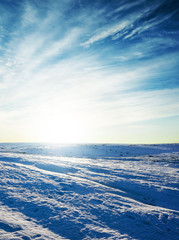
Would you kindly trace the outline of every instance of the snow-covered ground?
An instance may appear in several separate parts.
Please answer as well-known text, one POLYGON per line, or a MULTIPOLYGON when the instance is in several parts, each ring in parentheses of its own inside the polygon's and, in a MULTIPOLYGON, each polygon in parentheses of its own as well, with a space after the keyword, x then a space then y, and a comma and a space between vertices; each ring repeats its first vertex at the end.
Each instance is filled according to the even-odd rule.
POLYGON ((0 240, 12 239, 35 240, 66 239, 78 240, 83 239, 111 239, 168 240, 179 239, 179 177, 178 173, 179 159, 179 144, 157 145, 64 145, 27 144, 0 144, 0 240))

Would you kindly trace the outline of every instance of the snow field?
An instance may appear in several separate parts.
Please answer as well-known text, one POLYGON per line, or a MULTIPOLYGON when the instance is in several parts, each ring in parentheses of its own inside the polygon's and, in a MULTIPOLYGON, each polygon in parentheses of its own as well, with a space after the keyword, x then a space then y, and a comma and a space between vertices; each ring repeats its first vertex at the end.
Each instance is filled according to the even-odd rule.
POLYGON ((95 145, 55 147, 49 147, 34 148, 24 145, 13 146, 3 145, 0 154, 0 230, 0 240, 13 239, 79 239, 146 239, 168 239, 173 240, 178 239, 179 213, 178 196, 179 198, 178 181, 179 145, 138 145, 134 146, 124 145, 95 145))

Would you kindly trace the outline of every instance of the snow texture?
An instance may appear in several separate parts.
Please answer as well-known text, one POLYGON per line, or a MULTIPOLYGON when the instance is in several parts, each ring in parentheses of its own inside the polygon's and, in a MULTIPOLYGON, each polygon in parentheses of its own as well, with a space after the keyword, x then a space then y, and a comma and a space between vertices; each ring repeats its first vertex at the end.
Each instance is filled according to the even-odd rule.
POLYGON ((33 239, 37 240, 64 239, 78 240, 101 239, 117 239, 128 240, 132 239, 145 240, 179 240, 179 190, 178 186, 179 180, 178 170, 179 158, 179 144, 151 145, 63 145, 37 144, 0 144, 0 239, 27 240, 33 239))

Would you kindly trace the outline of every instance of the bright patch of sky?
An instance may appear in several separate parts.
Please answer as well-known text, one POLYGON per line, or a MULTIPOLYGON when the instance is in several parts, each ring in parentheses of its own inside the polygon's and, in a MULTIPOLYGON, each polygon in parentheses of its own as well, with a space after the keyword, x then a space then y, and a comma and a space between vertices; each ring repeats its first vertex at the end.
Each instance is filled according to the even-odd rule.
POLYGON ((178 74, 179 52, 179 5, 177 0, 160 0, 156 1, 138 0, 109 1, 103 0, 96 1, 68 0, 45 1, 41 0, 0 0, 0 138, 1 142, 31 141, 62 142, 91 142, 132 143, 179 142, 179 130, 178 126, 179 112, 179 93, 178 74))

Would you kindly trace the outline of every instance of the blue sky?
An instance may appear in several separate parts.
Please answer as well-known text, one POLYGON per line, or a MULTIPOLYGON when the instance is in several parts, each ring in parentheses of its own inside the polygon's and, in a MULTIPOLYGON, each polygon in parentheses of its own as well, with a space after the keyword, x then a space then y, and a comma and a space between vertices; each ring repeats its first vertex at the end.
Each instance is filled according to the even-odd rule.
POLYGON ((135 1, 121 0, 104 1, 66 0, 0 0, 0 142, 14 142, 18 141, 25 142, 73 142, 122 143, 148 143, 179 142, 179 83, 178 79, 179 53, 179 6, 178 1, 154 0, 139 0, 135 1))

